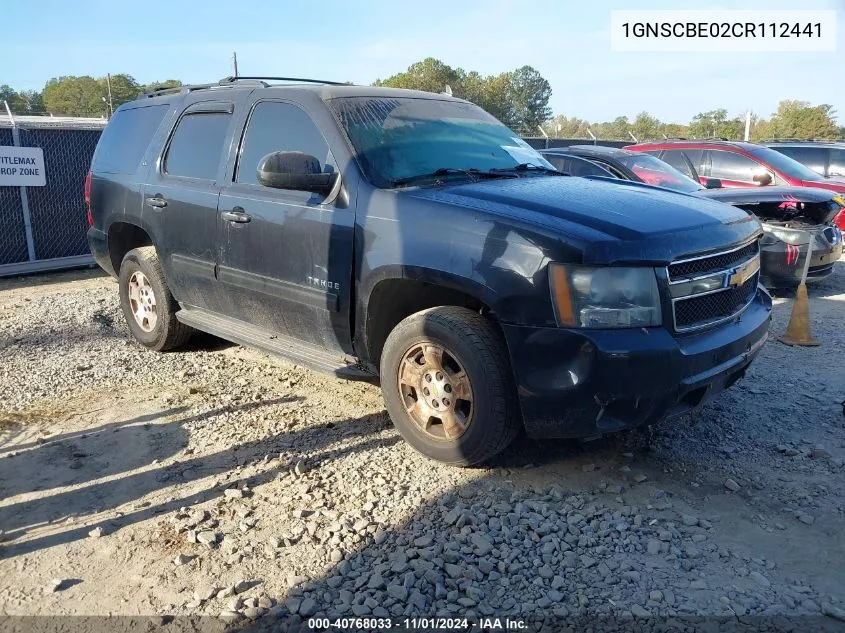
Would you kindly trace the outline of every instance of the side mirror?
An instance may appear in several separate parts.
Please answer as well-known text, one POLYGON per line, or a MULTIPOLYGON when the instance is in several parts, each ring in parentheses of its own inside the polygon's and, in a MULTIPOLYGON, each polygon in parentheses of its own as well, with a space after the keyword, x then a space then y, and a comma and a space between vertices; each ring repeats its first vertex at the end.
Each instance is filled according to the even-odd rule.
POLYGON ((704 185, 706 189, 717 189, 722 188, 722 183, 720 179, 714 178, 706 178, 704 185))
POLYGON ((752 179, 756 183, 761 186, 769 186, 772 182, 772 176, 767 172, 759 174, 755 174, 752 179))
POLYGON ((313 156, 300 152, 274 152, 263 157, 259 162, 257 170, 257 180, 263 186, 287 190, 307 191, 326 196, 333 190, 338 178, 338 173, 322 173, 320 161, 313 156))

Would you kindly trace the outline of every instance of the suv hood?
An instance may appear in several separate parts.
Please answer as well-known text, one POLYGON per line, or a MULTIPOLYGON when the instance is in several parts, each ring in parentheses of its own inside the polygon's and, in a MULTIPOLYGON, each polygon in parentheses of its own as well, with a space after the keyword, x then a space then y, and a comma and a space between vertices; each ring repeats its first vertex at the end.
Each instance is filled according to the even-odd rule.
POLYGON ((691 195, 677 193, 629 181, 594 180, 574 177, 548 176, 530 176, 525 178, 489 181, 435 188, 422 188, 407 192, 415 197, 465 207, 554 230, 560 234, 563 241, 581 247, 584 263, 606 264, 631 262, 664 265, 681 256, 717 250, 748 241, 761 232, 759 222, 743 210, 691 195))
POLYGON ((805 202, 829 202, 835 194, 829 190, 812 187, 774 186, 766 186, 764 187, 744 187, 713 189, 705 189, 697 191, 695 195, 730 204, 747 203, 796 201, 805 202))

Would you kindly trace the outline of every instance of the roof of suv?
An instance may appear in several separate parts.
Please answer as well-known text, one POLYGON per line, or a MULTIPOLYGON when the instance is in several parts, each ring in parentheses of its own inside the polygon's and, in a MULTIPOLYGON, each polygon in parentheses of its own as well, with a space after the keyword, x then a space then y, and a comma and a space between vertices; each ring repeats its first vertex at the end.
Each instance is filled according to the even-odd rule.
POLYGON ((842 148, 845 144, 845 140, 837 141, 792 140, 779 140, 775 141, 767 141, 763 142, 763 145, 771 147, 783 146, 796 147, 809 147, 832 148, 842 148))
POLYGON ((626 149, 608 146, 594 145, 573 145, 571 146, 559 147, 540 150, 542 154, 570 154, 583 155, 606 156, 610 157, 631 156, 636 155, 637 153, 626 149))
POLYGON ((663 148, 667 149, 674 146, 682 147, 707 146, 733 147, 741 150, 750 151, 757 147, 757 144, 741 141, 734 141, 710 139, 685 139, 683 140, 667 140, 639 143, 635 145, 626 146, 626 149, 630 147, 635 147, 640 148, 644 147, 663 148))
MULTIPOLYGON (((184 85, 179 87, 158 89, 141 95, 135 100, 148 99, 165 99, 200 91, 216 92, 266 90, 269 96, 275 93, 295 91, 317 93, 323 100, 342 97, 398 97, 443 100, 462 102, 466 101, 449 95, 413 90, 385 87, 363 86, 305 79, 284 79, 287 83, 269 83, 261 79, 245 78, 227 78, 217 83, 212 84, 184 85)), ((270 80, 283 78, 266 78, 270 80)))

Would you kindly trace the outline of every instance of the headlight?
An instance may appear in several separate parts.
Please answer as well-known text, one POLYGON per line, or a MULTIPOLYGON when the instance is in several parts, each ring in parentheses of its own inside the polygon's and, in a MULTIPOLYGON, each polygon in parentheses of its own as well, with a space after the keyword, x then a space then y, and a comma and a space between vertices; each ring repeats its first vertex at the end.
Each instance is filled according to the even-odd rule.
POLYGON ((590 267, 554 263, 549 265, 550 286, 556 312, 557 321, 560 326, 594 328, 614 328, 660 326, 662 322, 660 300, 654 268, 590 267))
POLYGON ((795 245, 805 244, 809 243, 809 232, 802 230, 798 230, 781 227, 777 227, 763 224, 763 228, 764 234, 768 235, 788 244, 795 245))

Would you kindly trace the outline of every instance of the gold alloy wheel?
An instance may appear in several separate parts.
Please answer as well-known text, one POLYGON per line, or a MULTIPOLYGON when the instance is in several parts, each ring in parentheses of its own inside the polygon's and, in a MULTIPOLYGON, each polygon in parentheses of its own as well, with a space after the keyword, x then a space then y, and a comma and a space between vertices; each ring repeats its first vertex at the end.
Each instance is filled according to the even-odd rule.
POLYGON ((401 400, 409 416, 424 433, 438 440, 455 440, 465 433, 472 421, 474 411, 472 386, 468 376, 457 358, 442 346, 428 341, 416 344, 406 351, 398 369, 398 387, 401 400))
POLYGON ((152 287, 145 275, 140 270, 133 273, 128 282, 128 295, 130 307, 134 317, 140 328, 145 332, 152 332, 156 325, 158 319, 156 301, 155 295, 152 287))

